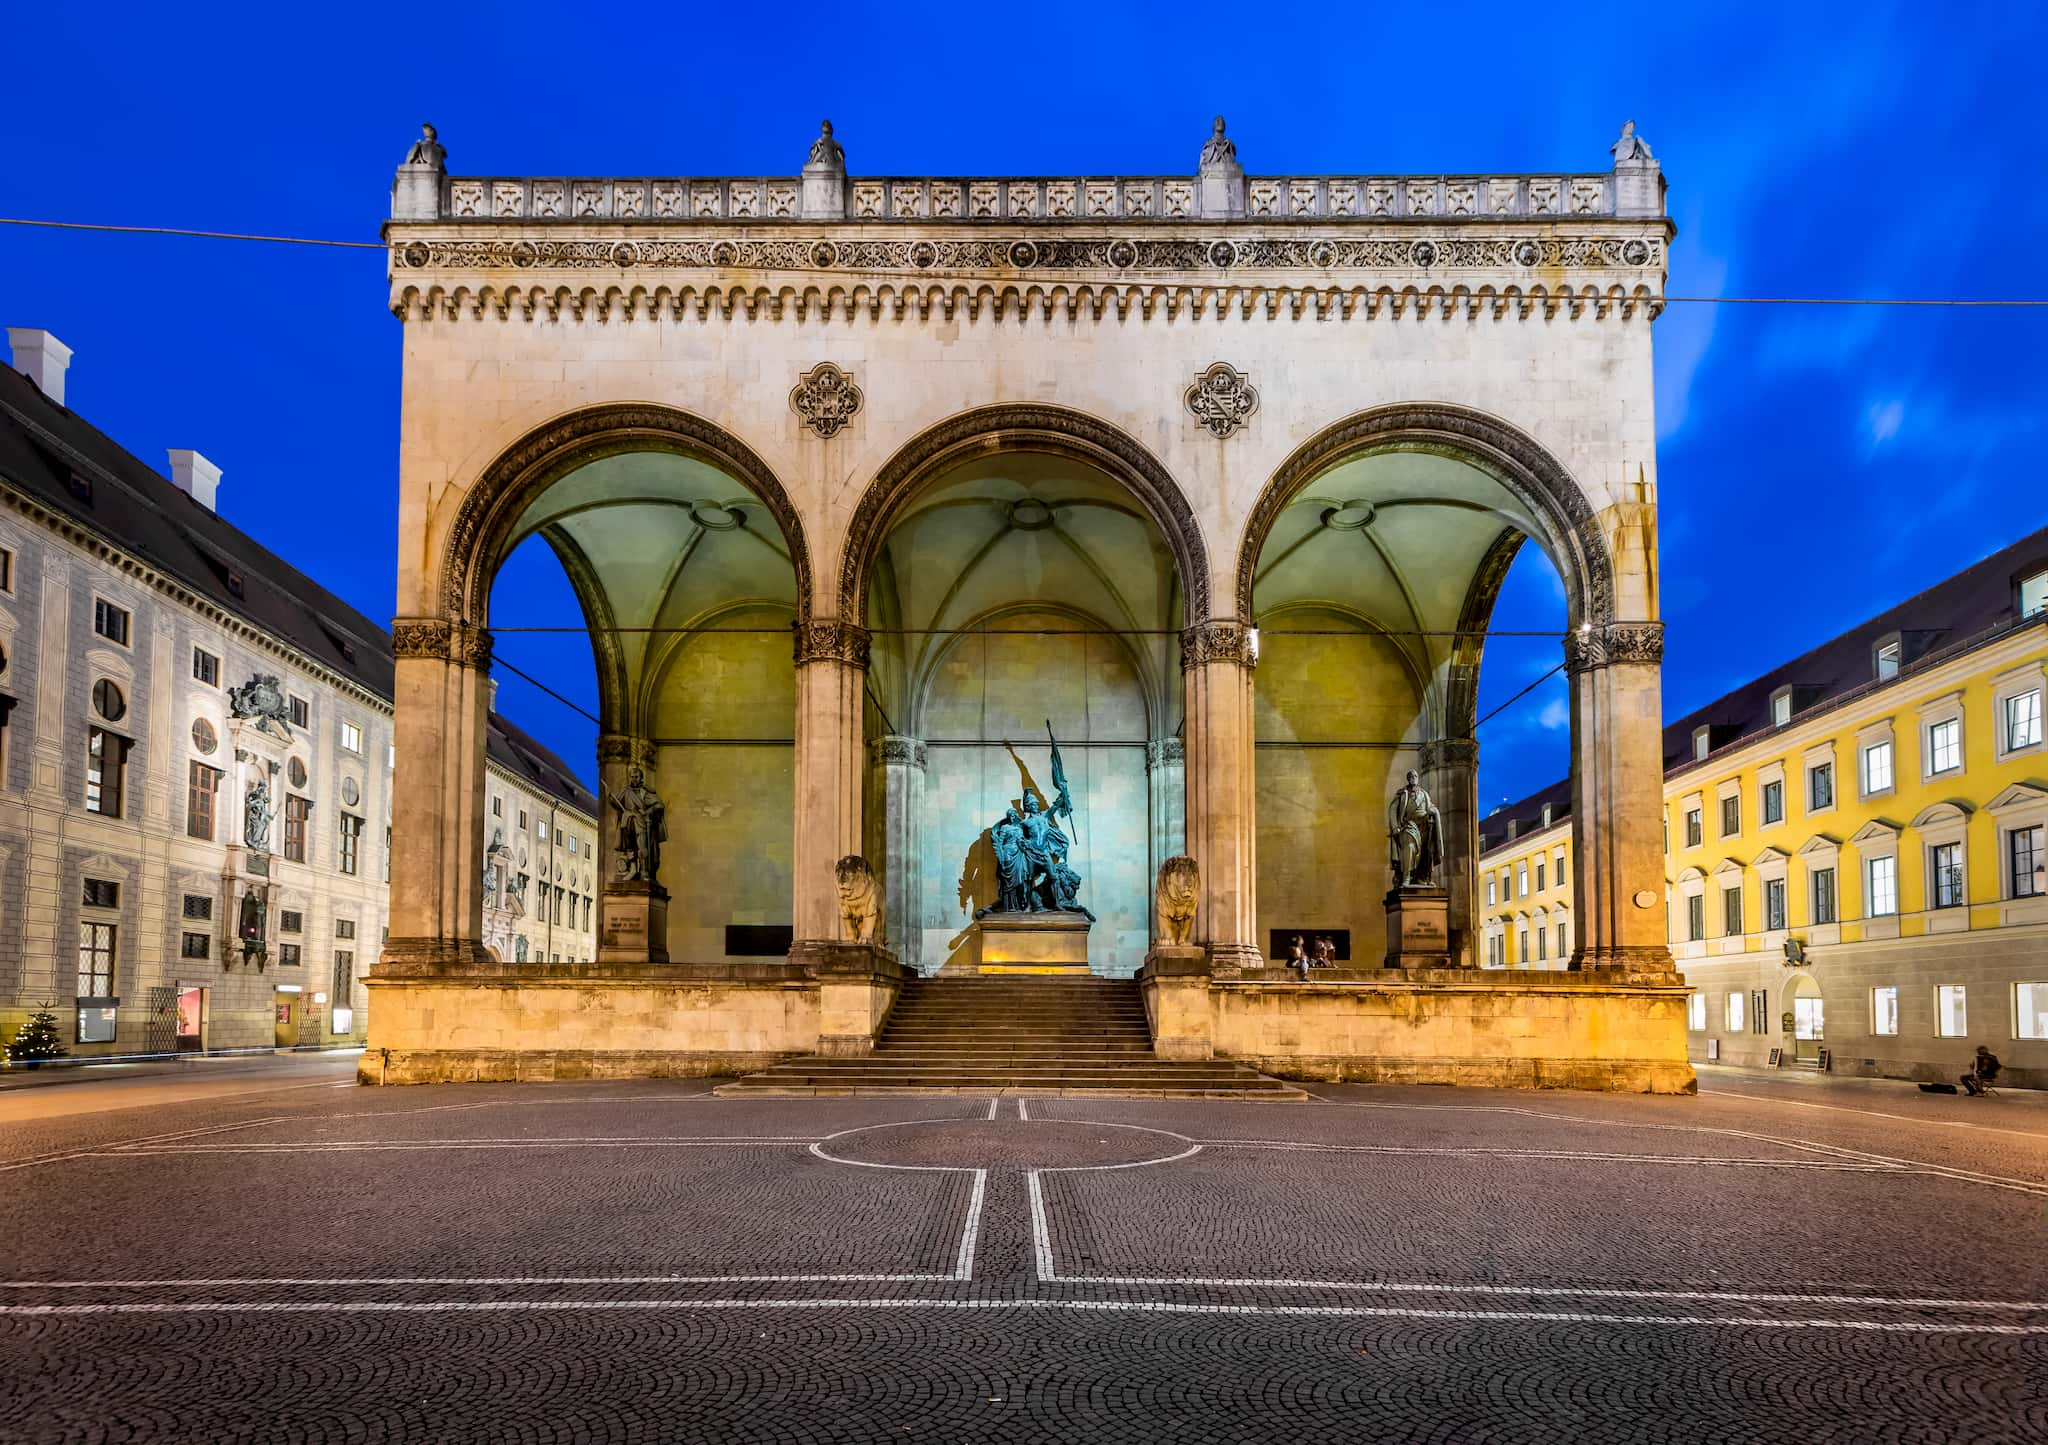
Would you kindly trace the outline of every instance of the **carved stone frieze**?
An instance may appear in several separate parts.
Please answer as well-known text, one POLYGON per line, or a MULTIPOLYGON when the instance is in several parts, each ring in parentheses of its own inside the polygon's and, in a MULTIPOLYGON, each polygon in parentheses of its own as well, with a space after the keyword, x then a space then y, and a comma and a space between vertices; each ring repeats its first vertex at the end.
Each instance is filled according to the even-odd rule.
POLYGON ((802 424, 821 437, 829 439, 837 434, 862 408, 863 393, 850 374, 830 362, 823 362, 802 374, 790 397, 790 403, 802 424))
POLYGON ((1245 425, 1258 408, 1259 395, 1245 374, 1225 362, 1218 361, 1201 372, 1184 394, 1184 404, 1197 421, 1216 438, 1227 438, 1245 425))
POLYGON ((1185 766, 1185 744, 1183 739, 1175 737, 1148 741, 1146 745, 1146 769, 1148 774, 1163 766, 1185 766))
POLYGON ((798 666, 827 661, 840 662, 865 670, 870 664, 871 638, 866 628, 840 621, 801 621, 793 624, 795 661, 798 666))
POLYGON ((906 736, 891 735, 876 739, 870 746, 871 756, 877 766, 908 766, 923 772, 928 766, 928 748, 922 740, 906 736))
POLYGON ((1182 662, 1184 668, 1226 663, 1251 668, 1256 664, 1256 647, 1252 636, 1254 629, 1234 620, 1202 622, 1183 629, 1181 634, 1182 662))
POLYGON ((1601 626, 1582 628, 1566 634, 1564 639, 1566 671, 1576 673, 1614 664, 1631 665, 1661 665, 1663 653, 1663 624, 1654 622, 1610 622, 1601 626))
POLYGON ((1471 738, 1443 738, 1426 740, 1419 750, 1421 768, 1426 771, 1449 769, 1476 770, 1479 757, 1478 740, 1471 738))
POLYGON ((484 672, 489 670, 492 648, 491 634, 485 629, 466 623, 436 618, 398 618, 392 624, 393 654, 397 659, 436 659, 484 672))

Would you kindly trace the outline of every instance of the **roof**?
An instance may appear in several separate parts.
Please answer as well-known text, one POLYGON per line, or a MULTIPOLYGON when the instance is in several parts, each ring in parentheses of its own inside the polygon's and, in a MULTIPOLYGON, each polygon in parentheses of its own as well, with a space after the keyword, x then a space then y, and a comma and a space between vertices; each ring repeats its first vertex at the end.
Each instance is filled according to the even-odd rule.
MULTIPOLYGON (((308 659, 389 704, 393 701, 393 652, 388 631, 199 502, 67 407, 50 401, 29 378, 11 367, 0 367, 0 479, 308 659)), ((595 799, 558 757, 508 720, 493 712, 487 739, 488 757, 541 790, 595 817, 595 799)))
MULTIPOLYGON (((2016 582, 2048 565, 2048 527, 2044 527, 1666 725, 1663 737, 1666 776, 1694 766, 1693 739, 1699 727, 1709 728, 1709 759, 1773 729, 1771 698, 1782 689, 1790 689, 1795 720, 1841 705, 1892 684, 1875 677, 1875 651, 1880 644, 1897 637, 1901 645, 1900 679, 1934 667, 2019 625, 2016 582)), ((1568 779, 1494 811, 1481 821, 1481 852, 1506 842, 1506 822, 1515 820, 1519 837, 1539 828, 1543 802, 1554 803, 1553 822, 1569 814, 1570 791, 1568 779)))

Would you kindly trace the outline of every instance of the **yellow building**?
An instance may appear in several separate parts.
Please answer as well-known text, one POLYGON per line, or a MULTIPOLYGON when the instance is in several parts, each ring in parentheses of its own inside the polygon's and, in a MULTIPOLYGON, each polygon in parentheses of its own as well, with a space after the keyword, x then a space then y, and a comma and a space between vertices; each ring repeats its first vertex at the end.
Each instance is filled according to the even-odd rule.
MULTIPOLYGON (((2005 1083, 2048 1087, 2048 619, 2048 529, 2044 529, 1666 727, 1667 932, 1690 984, 1689 1039, 1694 1060, 1758 1066, 1798 1064, 1869 1076, 1953 1080, 1983 1043, 2003 1060, 2005 1083)), ((1484 963, 1496 967, 1567 968, 1574 935, 1569 783, 1560 783, 1484 819, 1480 861, 1484 963)))

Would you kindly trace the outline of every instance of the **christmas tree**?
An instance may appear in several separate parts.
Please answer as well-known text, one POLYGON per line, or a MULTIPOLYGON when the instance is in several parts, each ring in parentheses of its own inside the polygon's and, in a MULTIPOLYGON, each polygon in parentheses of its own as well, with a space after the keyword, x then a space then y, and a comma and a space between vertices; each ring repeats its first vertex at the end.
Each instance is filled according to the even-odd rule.
POLYGON ((5 1048, 11 1062, 31 1062, 64 1057, 67 1052, 60 1041, 56 1016, 46 1009, 35 1012, 18 1030, 14 1038, 5 1048))

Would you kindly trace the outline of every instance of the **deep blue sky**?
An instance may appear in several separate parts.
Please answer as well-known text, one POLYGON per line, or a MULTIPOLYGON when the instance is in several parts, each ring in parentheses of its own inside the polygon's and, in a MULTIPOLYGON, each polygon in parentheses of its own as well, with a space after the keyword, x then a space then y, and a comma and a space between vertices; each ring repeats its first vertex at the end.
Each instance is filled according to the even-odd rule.
MULTIPOLYGON (((959 8, 568 11, 557 5, 409 11, 25 4, 11 14, 5 215, 374 240, 392 175, 423 119, 439 125, 456 173, 648 174, 791 173, 824 114, 831 115, 856 173, 1115 173, 1190 169, 1212 114, 1222 111, 1252 172, 1600 169, 1621 119, 1635 117, 1671 180, 1674 295, 2045 296, 2040 249, 2048 234, 2048 170, 2038 109, 2048 28, 2039 5, 1591 6, 1582 11, 1474 2, 1458 7, 1047 6, 966 24, 959 8)), ((1656 325, 1668 714, 1677 715, 2047 521, 2043 444, 2048 312, 1673 306, 1656 325)), ((223 466, 222 513, 381 621, 392 613, 399 324, 387 313, 381 253, 0 228, 0 324, 47 327, 72 346, 71 405, 156 466, 169 446, 194 446, 223 466)), ((1482 729, 1484 798, 1516 798, 1563 773, 1562 685, 1556 679, 1482 729)), ((553 565, 515 558, 501 582, 495 621, 572 623, 576 612, 553 565)), ((502 705, 588 775, 590 726, 507 675, 502 705)), ((1530 549, 1511 579, 1496 625, 1562 629, 1554 577, 1530 549)), ((506 638, 500 653, 589 697, 588 647, 506 638)), ((1482 710, 1552 664, 1555 644, 1493 645, 1482 710)))

